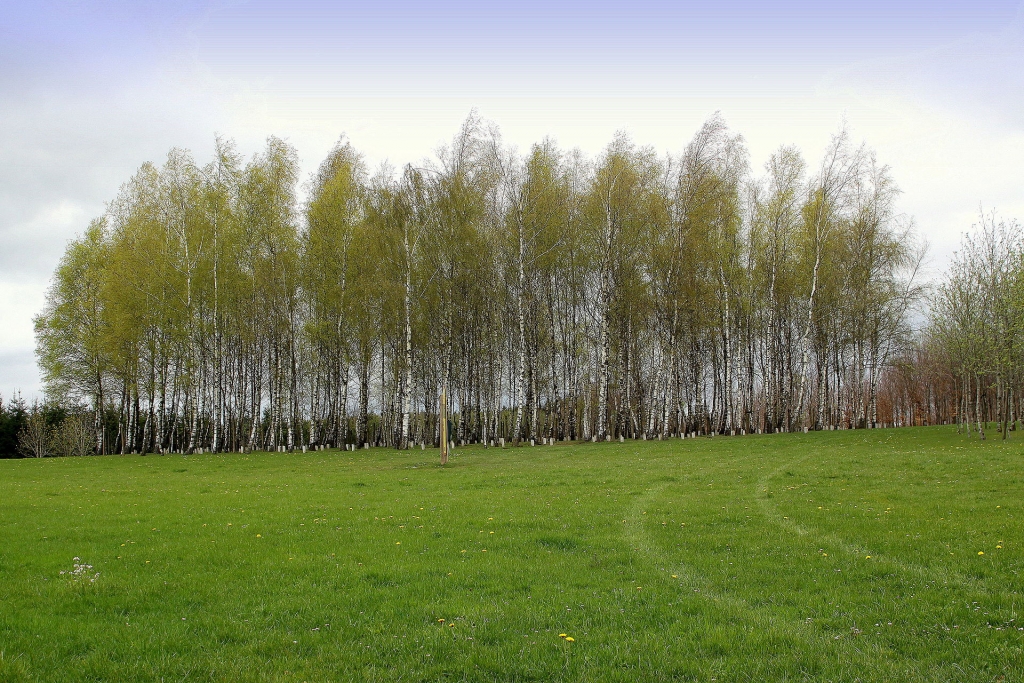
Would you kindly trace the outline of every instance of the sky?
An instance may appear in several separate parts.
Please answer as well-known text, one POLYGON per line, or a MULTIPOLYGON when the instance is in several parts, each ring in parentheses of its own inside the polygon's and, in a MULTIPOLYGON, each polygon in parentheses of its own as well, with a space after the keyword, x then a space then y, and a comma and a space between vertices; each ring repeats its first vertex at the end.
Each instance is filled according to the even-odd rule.
POLYGON ((679 153, 704 120, 719 110, 731 128, 745 137, 755 174, 779 145, 797 145, 813 167, 833 134, 844 124, 888 165, 902 190, 899 205, 931 247, 926 277, 937 278, 981 209, 1024 221, 1024 6, 1017 2, 750 2, 444 2, 127 2, 0 2, 0 396, 43 397, 35 361, 32 319, 43 307, 47 285, 68 241, 78 236, 144 161, 162 162, 171 147, 189 148, 201 163, 211 156, 215 134, 234 139, 245 155, 256 153, 271 134, 295 145, 307 177, 343 133, 375 165, 386 160, 396 167, 425 158, 451 137, 472 109, 498 125, 506 142, 524 149, 546 137, 594 156, 621 130, 662 153, 679 153))

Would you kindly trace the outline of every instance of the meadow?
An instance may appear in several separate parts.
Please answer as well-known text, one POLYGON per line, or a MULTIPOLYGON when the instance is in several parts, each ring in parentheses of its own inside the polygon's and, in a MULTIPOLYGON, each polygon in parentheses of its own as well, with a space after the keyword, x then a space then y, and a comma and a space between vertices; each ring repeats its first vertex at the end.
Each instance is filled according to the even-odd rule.
POLYGON ((957 434, 953 426, 490 449, 465 447, 442 469, 435 450, 101 457, 0 461, 0 681, 1024 681, 1022 522, 1024 518, 1024 434, 981 442, 957 434))

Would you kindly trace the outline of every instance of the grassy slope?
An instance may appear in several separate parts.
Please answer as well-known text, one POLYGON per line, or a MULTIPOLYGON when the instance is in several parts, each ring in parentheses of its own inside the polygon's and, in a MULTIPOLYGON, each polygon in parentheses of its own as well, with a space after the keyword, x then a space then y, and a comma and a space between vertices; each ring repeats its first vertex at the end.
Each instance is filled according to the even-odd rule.
POLYGON ((1024 678, 1022 591, 1023 451, 1018 434, 1010 443, 969 441, 946 427, 491 450, 466 448, 443 470, 432 451, 93 458, 73 460, 0 461, 0 680, 160 680, 287 681, 370 680, 1002 680, 1024 678), (96 582, 67 577, 75 555, 94 567, 96 582))

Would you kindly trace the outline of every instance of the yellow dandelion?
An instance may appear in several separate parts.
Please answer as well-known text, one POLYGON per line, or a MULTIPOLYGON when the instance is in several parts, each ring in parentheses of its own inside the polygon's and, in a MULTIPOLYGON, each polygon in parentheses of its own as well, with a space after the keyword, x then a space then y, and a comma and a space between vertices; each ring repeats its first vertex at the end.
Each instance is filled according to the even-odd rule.
POLYGON ((444 623, 445 621, 445 619, 443 618, 439 618, 437 621, 440 623, 444 623))
POLYGON ((996 548, 998 549, 1002 549, 1002 545, 997 545, 996 548))
POLYGON ((567 636, 568 635, 564 633, 560 633, 559 636, 561 638, 566 638, 567 636))
POLYGON ((672 576, 671 574, 671 578, 676 579, 678 578, 678 576, 673 574, 672 576))
POLYGON ((571 636, 566 636, 565 641, 568 642, 573 642, 576 640, 571 636))
POLYGON ((983 551, 979 551, 978 554, 979 556, 984 555, 984 552, 983 551))
POLYGON ((482 549, 481 553, 482 552, 487 552, 487 551, 486 549, 482 549))
POLYGON ((826 557, 829 555, 827 553, 823 553, 823 556, 826 557))
POLYGON ((256 538, 262 538, 261 534, 256 534, 256 538))
POLYGON ((396 545, 401 545, 401 542, 396 542, 396 545))
POLYGON ((865 559, 871 559, 871 556, 869 555, 865 557, 867 558, 865 559))

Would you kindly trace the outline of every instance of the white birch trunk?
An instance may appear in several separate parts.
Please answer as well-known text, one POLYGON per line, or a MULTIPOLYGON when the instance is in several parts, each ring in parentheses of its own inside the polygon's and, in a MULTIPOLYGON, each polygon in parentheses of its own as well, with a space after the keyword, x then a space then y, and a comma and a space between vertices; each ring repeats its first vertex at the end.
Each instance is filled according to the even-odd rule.
POLYGON ((820 230, 816 227, 815 248, 815 258, 812 273, 811 287, 808 299, 808 309, 806 322, 799 341, 799 345, 801 349, 800 377, 797 401, 797 417, 800 427, 804 426, 805 418, 805 393, 807 378, 807 365, 809 358, 808 338, 812 327, 818 280, 818 275, 821 257, 820 230))
POLYGON ((604 244, 604 257, 602 265, 600 295, 600 329, 598 409, 596 434, 599 440, 605 440, 607 433, 607 410, 609 375, 610 329, 611 268, 613 227, 610 203, 608 196, 605 209, 604 244))
POLYGON ((518 351, 517 366, 518 372, 514 399, 516 411, 512 437, 517 444, 521 436, 525 396, 526 372, 525 309, 525 238, 522 225, 520 222, 518 240, 518 273, 517 319, 518 325, 518 351))
POLYGON ((404 449, 409 447, 409 436, 411 405, 412 375, 412 363, 413 359, 412 348, 411 305, 412 294, 411 271, 411 260, 408 228, 404 233, 404 243, 406 258, 405 287, 404 296, 404 313, 405 317, 404 334, 405 347, 404 351, 405 371, 405 381, 403 389, 402 406, 401 442, 398 447, 404 449))

